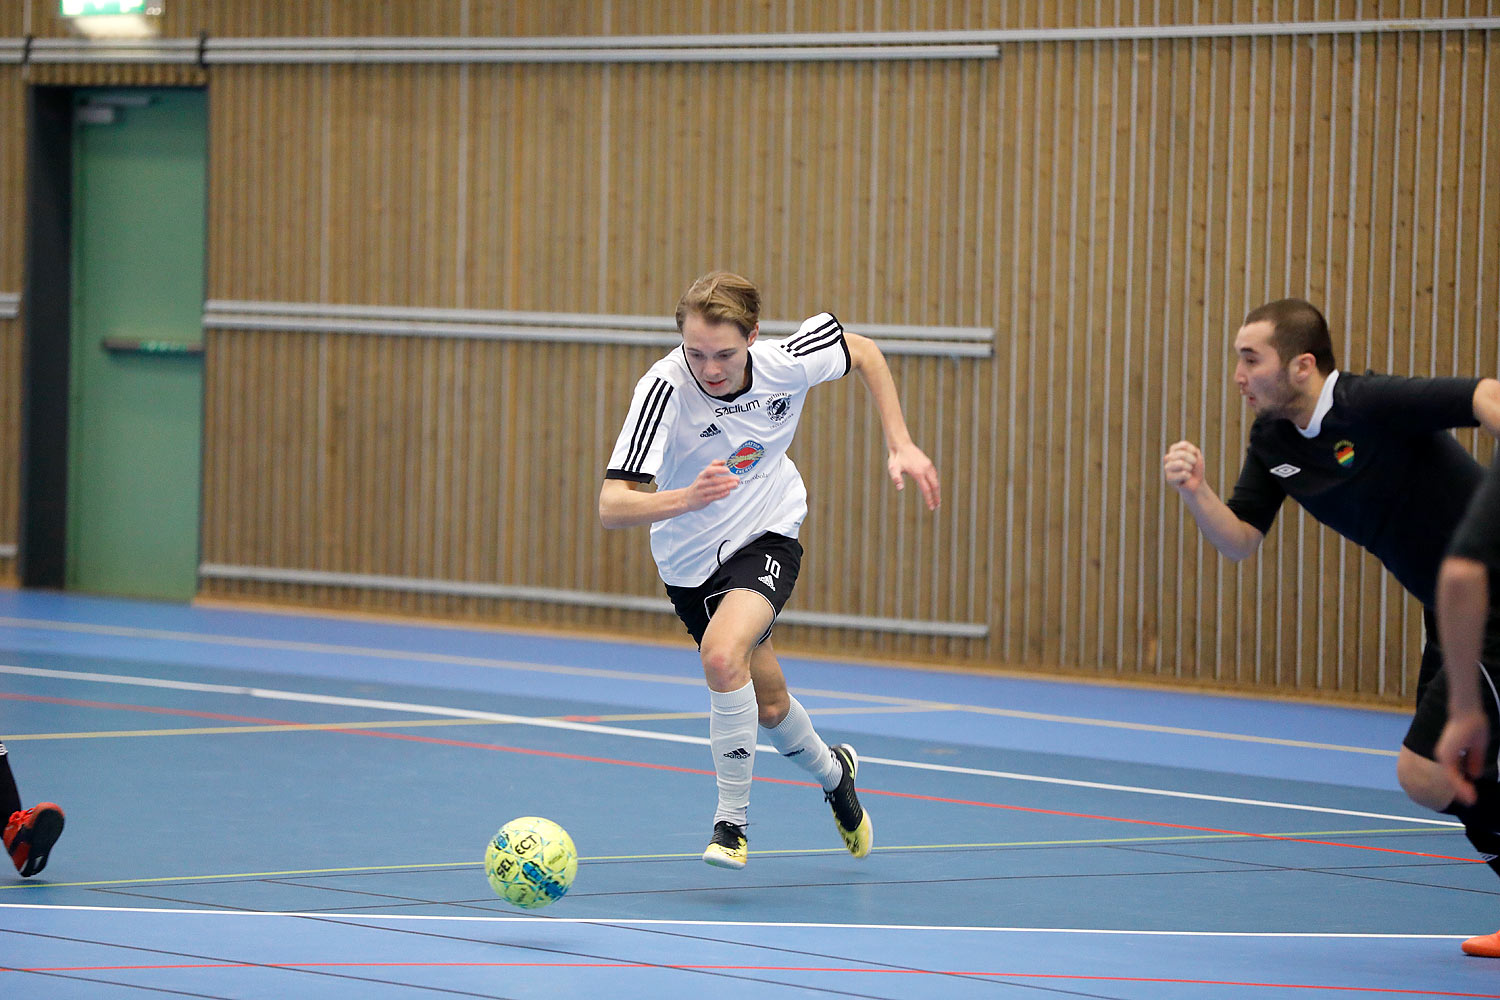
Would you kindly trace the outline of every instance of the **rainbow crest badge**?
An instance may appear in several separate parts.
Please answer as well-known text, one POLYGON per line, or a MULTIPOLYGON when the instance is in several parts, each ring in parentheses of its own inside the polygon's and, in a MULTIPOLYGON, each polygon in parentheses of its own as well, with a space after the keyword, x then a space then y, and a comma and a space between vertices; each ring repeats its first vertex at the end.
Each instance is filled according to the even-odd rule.
POLYGON ((1334 445, 1334 453, 1336 460, 1341 467, 1348 468, 1353 462, 1355 455, 1355 451, 1353 443, 1348 440, 1341 440, 1334 445))

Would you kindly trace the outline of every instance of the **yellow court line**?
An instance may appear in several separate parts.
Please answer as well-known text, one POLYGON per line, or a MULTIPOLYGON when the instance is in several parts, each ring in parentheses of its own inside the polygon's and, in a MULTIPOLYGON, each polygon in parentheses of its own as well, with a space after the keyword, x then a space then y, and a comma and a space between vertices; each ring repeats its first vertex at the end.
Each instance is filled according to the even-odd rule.
MULTIPOLYGON (((1096 846, 1189 841, 1224 841, 1235 840, 1255 842, 1270 838, 1296 838, 1408 833, 1433 833, 1432 828, 1402 828, 1289 832, 1254 835, 1236 834, 1209 834, 1147 837, 932 844, 889 845, 873 848, 871 853, 890 853, 923 851, 1031 847, 1096 846)), ((641 855, 599 856, 579 859, 592 862, 643 860, 660 860, 701 857, 698 852, 641 855)), ((845 850, 838 848, 814 848, 808 849, 753 850, 756 855, 777 855, 842 854, 845 850)))
POLYGON ((552 718, 567 719, 585 719, 596 722, 653 721, 666 721, 704 719, 708 718, 708 712, 676 712, 672 713, 648 713, 593 715, 583 715, 557 716, 552 718))
POLYGON ((1269 737, 1152 724, 1096 719, 969 705, 951 705, 942 707, 985 715, 1081 725, 1174 735, 1179 735, 1258 744, 1322 750, 1330 750, 1394 758, 1400 754, 1398 750, 1354 746, 1283 738, 1269 737))
MULTIPOLYGON (((22 734, 6 734, 6 742, 77 739, 90 739, 143 737, 317 731, 446 726, 496 725, 516 725, 508 720, 460 718, 454 719, 425 719, 360 721, 326 723, 278 724, 138 730, 88 731, 22 734)), ((587 716, 591 720, 602 722, 670 720, 706 718, 708 713, 655 713, 611 716, 587 716)))
MULTIPOLYGON (((823 716, 898 714, 917 712, 963 712, 1040 721, 1047 721, 1309 749, 1332 750, 1392 758, 1399 756, 1396 750, 1362 747, 1147 724, 1093 719, 969 705, 922 702, 883 706, 856 706, 810 709, 808 714, 823 716)), ((48 740, 154 736, 207 735, 425 726, 486 725, 515 724, 506 720, 470 719, 453 719, 278 725, 23 734, 7 734, 5 738, 12 742, 48 740)), ((636 721, 675 721, 707 718, 704 712, 679 712, 545 717, 562 720, 581 718, 600 723, 636 721)))
MULTIPOLYGON (((877 853, 1028 847, 1102 846, 1117 844, 1161 843, 1187 841, 1257 841, 1267 837, 1319 837, 1414 833, 1433 833, 1430 828, 1404 828, 1304 831, 1257 835, 1213 834, 1149 837, 966 843, 919 845, 891 845, 873 849, 877 853)), ((0 890, 38 890, 54 888, 112 886, 333 874, 370 873, 481 866, 483 861, 463 860, 450 862, 216 874, 72 882, 23 882, 0 885, 0 890)), ((579 857, 580 862, 598 862, 699 859, 701 852, 579 857)), ((842 854, 843 848, 762 849, 753 852, 760 856, 842 854)))
MULTIPOLYGON (((693 686, 703 684, 702 678, 593 668, 573 667, 478 657, 322 643, 242 637, 123 626, 112 626, 0 616, 0 625, 89 634, 165 640, 234 647, 355 656, 401 661, 430 662, 543 673, 561 676, 580 676, 693 686)), ((955 711, 1029 720, 1308 749, 1339 751, 1395 758, 1399 751, 1190 728, 996 708, 986 706, 895 697, 869 693, 796 687, 790 690, 800 696, 816 696, 895 707, 896 711, 955 711)))
POLYGON ((452 719, 417 719, 409 720, 356 721, 352 722, 231 726, 172 729, 68 732, 6 735, 5 741, 82 739, 259 733, 443 726, 466 725, 510 725, 502 720, 452 719))

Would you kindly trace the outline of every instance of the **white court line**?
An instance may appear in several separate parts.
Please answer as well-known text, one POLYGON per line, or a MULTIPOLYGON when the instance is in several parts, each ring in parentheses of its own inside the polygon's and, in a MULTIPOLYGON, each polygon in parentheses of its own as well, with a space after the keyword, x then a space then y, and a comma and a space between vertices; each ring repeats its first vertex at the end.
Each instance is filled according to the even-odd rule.
POLYGON ((336 912, 302 911, 266 911, 30 904, 0 904, 0 910, 49 910, 133 914, 157 914, 254 918, 287 918, 342 922, 373 921, 420 922, 537 923, 591 925, 607 928, 614 926, 657 926, 867 930, 879 931, 1138 936, 1298 939, 1443 940, 1462 940, 1471 935, 1316 932, 1258 932, 1015 927, 764 921, 717 921, 645 918, 560 918, 536 916, 509 916, 381 914, 348 914, 336 912))
MULTIPOLYGON (((555 719, 522 716, 440 706, 315 694, 271 689, 165 680, 154 678, 0 665, 0 673, 68 680, 197 691, 272 700, 452 717, 700 746, 709 745, 708 738, 555 719)), ((1371 812, 1152 788, 876 757, 861 757, 862 762, 901 768, 1146 795, 1412 823, 1451 828, 1461 827, 1457 822, 1424 817, 1371 812)), ((757 745, 758 750, 776 754, 775 747, 757 745)))
MULTIPOLYGON (((236 647, 452 665, 699 687, 702 678, 537 663, 427 652, 218 635, 132 627, 0 617, 0 626, 236 647)), ((994 707, 903 698, 854 692, 792 687, 794 694, 902 707, 915 711, 956 711, 1053 723, 1157 733, 1236 742, 1353 753, 1395 758, 1398 751, 1382 748, 1372 748, 1105 719, 1068 716, 994 707)))

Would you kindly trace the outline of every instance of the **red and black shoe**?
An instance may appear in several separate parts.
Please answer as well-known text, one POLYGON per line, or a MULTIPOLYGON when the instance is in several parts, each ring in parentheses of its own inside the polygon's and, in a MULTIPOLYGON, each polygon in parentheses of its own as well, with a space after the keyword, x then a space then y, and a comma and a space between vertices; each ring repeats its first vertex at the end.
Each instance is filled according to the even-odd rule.
POLYGON ((60 835, 64 825, 64 812, 55 803, 45 802, 26 810, 14 812, 4 828, 3 843, 19 873, 26 878, 41 871, 45 866, 51 849, 60 835))

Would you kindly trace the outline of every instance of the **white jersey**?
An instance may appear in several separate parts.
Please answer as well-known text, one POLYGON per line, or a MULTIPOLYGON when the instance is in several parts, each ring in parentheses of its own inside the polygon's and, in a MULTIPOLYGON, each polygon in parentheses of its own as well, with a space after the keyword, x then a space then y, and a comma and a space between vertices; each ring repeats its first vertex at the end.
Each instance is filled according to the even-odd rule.
POLYGON ((735 551, 765 531, 795 537, 807 513, 806 490, 798 470, 788 456, 809 387, 845 376, 851 365, 842 327, 832 314, 821 313, 803 322, 795 335, 781 342, 757 338, 749 348, 747 387, 731 397, 717 398, 708 394, 693 376, 681 346, 654 364, 636 385, 629 413, 610 458, 606 477, 644 483, 657 480, 660 490, 687 487, 710 462, 723 459, 741 482, 729 495, 702 508, 651 524, 651 549, 662 579, 668 585, 692 587, 701 584, 735 551))

